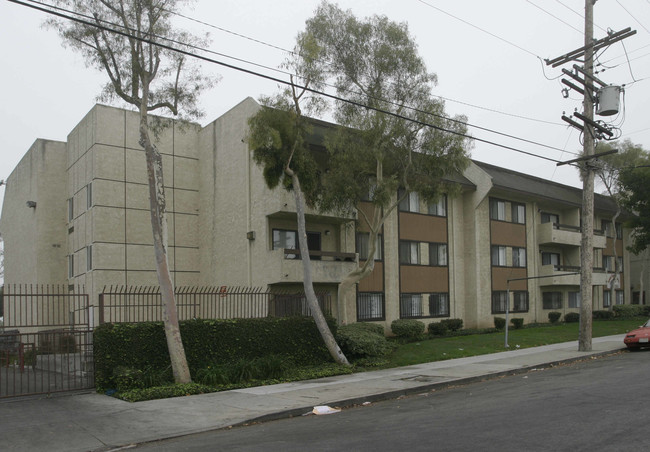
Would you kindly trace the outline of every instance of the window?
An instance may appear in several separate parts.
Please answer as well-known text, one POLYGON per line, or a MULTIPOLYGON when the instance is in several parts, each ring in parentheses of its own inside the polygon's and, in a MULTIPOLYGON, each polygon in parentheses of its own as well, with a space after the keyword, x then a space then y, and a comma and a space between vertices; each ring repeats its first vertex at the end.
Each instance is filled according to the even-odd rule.
POLYGON ((447 251, 447 244, 437 243, 429 243, 429 265, 436 266, 448 266, 447 251))
MULTIPOLYGON (((360 232, 358 234, 357 232, 356 250, 359 255, 359 260, 364 261, 368 259, 369 247, 369 243, 370 233, 360 232)), ((378 233, 376 240, 376 244, 374 256, 374 260, 378 261, 382 260, 382 235, 378 233)))
POLYGON ((603 267, 606 271, 610 272, 614 272, 615 270, 614 266, 615 264, 614 256, 604 256, 602 257, 603 261, 603 267))
MULTIPOLYGON (((298 249, 297 232, 292 230, 273 229, 273 249, 298 249)), ((289 259, 295 259, 299 257, 295 254, 286 254, 285 257, 289 259)))
POLYGON ((529 293, 526 291, 516 291, 513 293, 514 297, 514 303, 513 312, 528 312, 529 308, 529 293))
POLYGON ((560 254, 558 253, 542 252, 542 265, 553 265, 557 270, 560 265, 560 254))
POLYGON ((400 318, 407 318, 422 317, 422 294, 402 294, 400 298, 400 318))
POLYGON ((92 270, 92 245, 88 245, 86 248, 86 270, 88 271, 92 270))
POLYGON ((499 313, 505 313, 508 301, 507 296, 507 291, 492 291, 492 314, 499 313))
POLYGON ((581 304, 581 292, 577 292, 573 291, 574 292, 569 292, 568 297, 568 307, 571 308, 579 308, 581 304))
POLYGON ((541 215, 541 223, 548 223, 559 224, 559 215, 550 213, 542 212, 541 215))
POLYGON ((617 257, 618 269, 619 272, 623 272, 623 258, 621 257, 617 257))
POLYGON ((603 293, 603 307, 610 307, 611 305, 611 292, 608 290, 604 290, 603 293))
POLYGON ((92 199, 92 183, 90 183, 87 185, 86 192, 86 199, 87 203, 86 208, 89 209, 92 207, 93 200, 92 199))
POLYGON ((514 267, 518 267, 525 268, 527 265, 526 253, 526 249, 525 248, 513 247, 513 262, 512 266, 514 267))
POLYGON ((68 258, 68 276, 69 278, 73 278, 74 276, 74 255, 69 255, 68 258))
POLYGON ((542 292, 543 309, 562 309, 562 292, 542 292))
POLYGON ((506 221, 505 211, 506 213, 506 205, 505 201, 495 200, 490 200, 490 219, 495 220, 506 221))
POLYGON ((434 293, 429 295, 429 315, 435 317, 449 317, 449 297, 448 293, 434 293))
POLYGON ((623 305, 624 303, 624 291, 620 290, 616 290, 615 293, 616 301, 616 305, 623 305))
POLYGON ((616 233, 616 238, 619 239, 623 239, 623 234, 622 227, 621 223, 616 223, 615 227, 616 233))
POLYGON ((612 225, 611 221, 607 220, 602 220, 601 224, 601 228, 604 233, 606 237, 612 238, 613 236, 612 225))
POLYGON ((68 221, 72 221, 74 218, 74 198, 69 198, 68 201, 68 221))
POLYGON ((524 204, 512 203, 512 222, 521 224, 525 224, 525 206, 524 204))
POLYGON ((357 314, 358 320, 384 320, 384 294, 382 293, 359 292, 357 296, 357 314))
MULTIPOLYGON (((418 213, 420 209, 419 208, 419 194, 416 192, 410 192, 399 202, 399 210, 406 212, 413 212, 418 213)), ((404 190, 400 189, 398 192, 398 196, 401 197, 404 195, 404 190)))
POLYGON ((440 199, 437 202, 428 204, 428 214, 438 216, 444 216, 443 217, 447 215, 447 203, 446 196, 442 195, 440 199))
POLYGON ((399 254, 400 264, 420 264, 419 242, 403 241, 399 241, 399 254))
POLYGON ((491 246, 491 260, 492 266, 506 266, 506 246, 491 246))

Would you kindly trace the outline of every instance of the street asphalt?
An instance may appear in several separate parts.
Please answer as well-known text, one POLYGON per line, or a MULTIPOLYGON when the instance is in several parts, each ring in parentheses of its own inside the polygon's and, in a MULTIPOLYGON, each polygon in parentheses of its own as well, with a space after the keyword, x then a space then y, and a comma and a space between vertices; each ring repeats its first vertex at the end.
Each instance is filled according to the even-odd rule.
POLYGON ((532 348, 513 350, 492 354, 312 380, 167 399, 130 403, 97 393, 78 393, 48 397, 29 397, 5 399, 0 403, 0 448, 4 451, 110 451, 148 442, 254 422, 259 422, 311 413, 317 405, 340 408, 421 393, 454 385, 466 384, 484 379, 526 372, 564 363, 617 352, 623 349, 623 334, 593 339, 591 352, 579 352, 577 341, 532 348))

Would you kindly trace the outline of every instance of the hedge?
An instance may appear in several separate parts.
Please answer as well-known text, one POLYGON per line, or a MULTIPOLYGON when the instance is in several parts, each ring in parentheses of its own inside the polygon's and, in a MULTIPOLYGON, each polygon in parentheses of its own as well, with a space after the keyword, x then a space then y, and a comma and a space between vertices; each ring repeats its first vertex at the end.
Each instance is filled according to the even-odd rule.
MULTIPOLYGON (((261 356, 276 355, 286 356, 299 366, 332 361, 312 318, 302 317, 216 320, 204 320, 198 319, 180 322, 180 330, 189 367, 191 372, 219 363, 224 364, 236 363, 243 359, 254 359, 261 356)), ((162 322, 147 322, 143 323, 101 324, 94 332, 95 381, 97 389, 115 388, 114 369, 125 368, 140 370, 151 369, 162 370, 168 368, 170 363, 162 322)), ((337 326, 331 317, 327 322, 335 335, 337 326)))
POLYGON ((421 339, 423 335, 425 327, 423 322, 413 319, 396 319, 391 324, 391 330, 397 337, 409 341, 416 341, 421 339))
POLYGON ((365 358, 382 357, 389 353, 393 347, 386 339, 383 326, 369 323, 355 323, 339 327, 336 335, 337 341, 342 350, 348 359, 358 359, 365 358))

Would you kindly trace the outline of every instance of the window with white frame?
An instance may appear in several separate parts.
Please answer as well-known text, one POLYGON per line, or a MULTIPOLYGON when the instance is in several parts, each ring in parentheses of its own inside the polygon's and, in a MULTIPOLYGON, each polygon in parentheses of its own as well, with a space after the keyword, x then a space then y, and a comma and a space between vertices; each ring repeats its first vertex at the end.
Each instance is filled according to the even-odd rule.
POLYGON ((91 208, 93 204, 92 189, 92 183, 89 183, 86 187, 86 199, 87 203, 86 204, 86 208, 89 209, 91 208))
POLYGON ((75 276, 74 271, 74 255, 72 254, 73 255, 68 255, 68 276, 69 278, 73 278, 75 276))
MULTIPOLYGON (((298 249, 297 231, 291 230, 277 229, 273 229, 272 233, 273 239, 273 249, 298 249)), ((285 257, 291 259, 295 259, 299 257, 295 254, 286 254, 285 257)))
POLYGON ((431 215, 446 217, 447 213, 447 200, 445 195, 442 195, 437 202, 433 202, 428 204, 428 214, 431 215))
POLYGON ((407 241, 399 241, 399 256, 400 264, 411 264, 416 265, 420 264, 420 257, 419 242, 407 241))
POLYGON ((504 246, 493 245, 491 248, 491 262, 492 266, 507 266, 506 251, 506 247, 504 246))
POLYGON ((93 266, 92 257, 92 245, 88 245, 86 248, 86 270, 89 271, 93 269, 92 264, 93 266))
POLYGON ((562 309, 562 292, 542 292, 542 299, 543 309, 562 309))
POLYGON ((603 290, 603 307, 610 307, 611 305, 611 293, 610 291, 606 289, 607 290, 603 290))
POLYGON ((492 291, 492 314, 501 313, 505 313, 508 301, 507 296, 507 291, 492 291))
POLYGON ((448 249, 447 244, 441 243, 429 243, 429 265, 436 266, 448 266, 448 249))
MULTIPOLYGON (((364 232, 358 232, 356 236, 356 250, 359 255, 359 261, 366 261, 369 255, 370 241, 370 233, 364 232)), ((375 261, 382 261, 382 235, 378 234, 376 238, 374 257, 375 261)))
POLYGON ((525 224, 525 205, 523 204, 516 203, 512 203, 512 222, 514 223, 525 224))
POLYGON ((581 292, 579 291, 572 291, 568 293, 568 307, 571 308, 579 308, 581 304, 581 292))
POLYGON ((400 299, 400 318, 411 318, 422 317, 422 294, 401 294, 400 299))
POLYGON ((615 226, 616 238, 620 240, 621 239, 623 239, 623 235, 622 224, 620 223, 616 223, 615 226))
POLYGON ((541 222, 542 224, 547 223, 559 224, 559 215, 551 213, 543 212, 541 214, 541 222))
POLYGON ((513 262, 512 266, 515 267, 525 268, 527 265, 526 252, 526 248, 517 247, 513 247, 512 251, 513 255, 513 262))
POLYGON ((505 221, 506 219, 506 205, 505 201, 492 199, 490 201, 490 219, 494 220, 505 221))
POLYGON ((624 291, 622 290, 616 290, 615 293, 616 301, 616 305, 623 305, 624 303, 624 291))
POLYGON ((357 296, 357 317, 359 321, 368 320, 384 320, 384 293, 364 292, 359 292, 357 296))
MULTIPOLYGON (((400 211, 409 212, 420 213, 420 207, 419 194, 416 192, 408 192, 404 198, 400 202, 398 207, 400 211)), ((404 194, 405 190, 401 189, 398 192, 398 196, 401 198, 404 194)))
POLYGON ((449 317, 449 293, 434 293, 429 295, 429 315, 433 317, 449 317))
POLYGON ((606 271, 610 272, 614 272, 615 270, 615 261, 614 256, 603 256, 603 267, 606 271))
POLYGON ((617 257, 618 269, 619 272, 623 272, 623 257, 617 257))
POLYGON ((542 252, 542 265, 553 265, 557 269, 560 265, 560 253, 542 252))
POLYGON ((68 221, 70 221, 74 220, 74 198, 69 198, 68 201, 68 221))
POLYGON ((529 295, 528 291, 514 291, 513 294, 514 301, 513 312, 528 312, 529 308, 529 295))

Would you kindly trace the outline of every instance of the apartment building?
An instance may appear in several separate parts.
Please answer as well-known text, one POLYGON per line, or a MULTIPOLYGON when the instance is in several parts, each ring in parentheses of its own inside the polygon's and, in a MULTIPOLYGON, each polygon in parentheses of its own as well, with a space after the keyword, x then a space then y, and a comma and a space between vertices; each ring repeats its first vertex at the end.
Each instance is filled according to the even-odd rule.
MULTIPOLYGON (((405 197, 383 226, 378 242, 374 270, 347 299, 337 300, 337 284, 368 255, 368 229, 362 218, 307 210, 306 217, 310 259, 316 291, 331 294, 333 314, 342 322, 371 321, 388 325, 397 318, 418 318, 426 323, 443 318, 462 318, 467 327, 492 326, 494 316, 503 316, 506 309, 528 322, 546 322, 550 311, 570 312, 579 310, 579 271, 581 190, 479 162, 472 162, 463 175, 449 175, 460 187, 460 193, 427 205, 416 193, 394 193, 405 197)), ((59 283, 85 286, 93 301, 105 286, 155 285, 157 281, 153 256, 144 152, 138 144, 138 115, 133 112, 97 104, 61 143, 38 139, 7 180, 0 230, 5 242, 5 282, 10 283, 59 283)), ((302 260, 306 257, 298 248, 294 196, 281 189, 269 190, 246 142, 247 120, 260 106, 250 97, 205 127, 169 121, 156 140, 163 157, 169 230, 169 263, 176 286, 251 286, 300 291, 302 287, 302 260)), ((614 303, 631 303, 631 286, 626 279, 629 262, 626 230, 608 225, 616 207, 609 198, 596 195, 595 224, 603 229, 594 236, 594 309, 603 309, 614 303), (603 289, 611 279, 615 257, 624 268, 613 297, 603 289)), ((334 125, 314 120, 313 150, 324 154, 323 137, 334 125)), ((362 202, 359 207, 369 212, 372 206, 362 202)))

